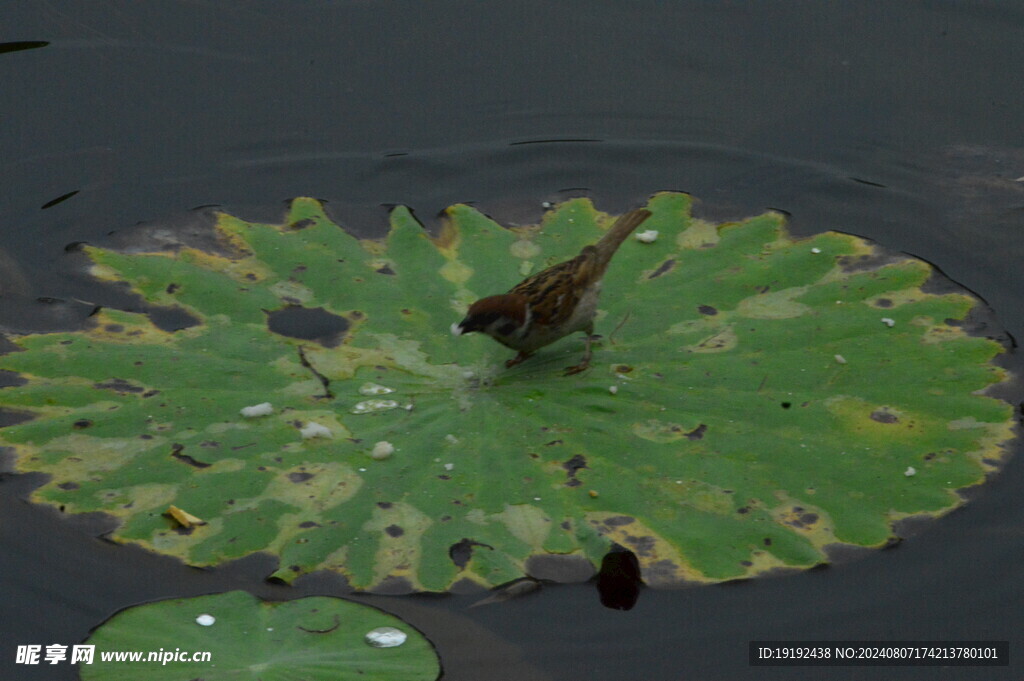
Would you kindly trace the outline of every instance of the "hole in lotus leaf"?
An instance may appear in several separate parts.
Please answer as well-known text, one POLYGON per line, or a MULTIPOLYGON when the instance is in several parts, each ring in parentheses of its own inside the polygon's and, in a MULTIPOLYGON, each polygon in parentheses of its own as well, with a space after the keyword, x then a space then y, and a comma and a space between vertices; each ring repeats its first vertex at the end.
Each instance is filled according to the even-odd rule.
POLYGON ((313 341, 327 348, 337 347, 342 341, 349 327, 349 321, 343 317, 331 313, 322 308, 307 308, 297 305, 289 305, 281 309, 266 312, 268 327, 270 331, 287 337, 313 341))
POLYGON ((156 327, 164 331, 172 333, 199 325, 201 321, 193 315, 181 308, 176 306, 170 307, 155 307, 148 310, 147 315, 156 327))
POLYGON ((466 538, 463 539, 449 547, 449 556, 452 562, 459 568, 463 568, 468 565, 473 556, 475 547, 479 547, 494 550, 494 547, 466 538))

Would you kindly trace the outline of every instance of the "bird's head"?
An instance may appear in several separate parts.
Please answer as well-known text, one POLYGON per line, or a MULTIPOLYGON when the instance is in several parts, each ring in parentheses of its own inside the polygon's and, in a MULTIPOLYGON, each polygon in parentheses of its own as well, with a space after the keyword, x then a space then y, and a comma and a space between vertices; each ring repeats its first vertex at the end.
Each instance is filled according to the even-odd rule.
POLYGON ((451 327, 452 334, 457 336, 480 331, 498 340, 515 338, 524 332, 529 322, 529 310, 525 296, 518 294, 503 294, 483 298, 475 302, 470 306, 464 319, 451 327))

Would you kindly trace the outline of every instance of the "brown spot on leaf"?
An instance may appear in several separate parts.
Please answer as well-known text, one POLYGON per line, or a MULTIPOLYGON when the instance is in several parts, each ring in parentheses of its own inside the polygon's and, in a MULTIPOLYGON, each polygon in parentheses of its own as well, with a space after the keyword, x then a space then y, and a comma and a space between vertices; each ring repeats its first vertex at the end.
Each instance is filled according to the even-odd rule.
POLYGON ((603 523, 610 527, 619 527, 631 524, 636 521, 633 517, 622 515, 617 516, 612 516, 604 519, 603 523))
POLYGON ((875 301, 874 306, 882 308, 889 308, 893 306, 893 301, 890 299, 884 298, 880 298, 875 301))
POLYGON ((653 279, 661 276, 672 270, 674 268, 676 261, 675 259, 669 259, 664 262, 648 276, 648 279, 653 279))
POLYGON ((297 526, 304 529, 315 527, 319 527, 320 525, 319 523, 309 520, 311 521, 304 521, 297 526))
POLYGON ((567 480, 566 485, 572 487, 581 485, 580 481, 576 477, 578 471, 588 467, 585 457, 578 453, 561 465, 567 472, 567 480))
POLYGON ((64 490, 74 490, 80 488, 79 484, 72 481, 65 482, 57 485, 58 488, 64 490))
POLYGON ((288 224, 288 227, 290 230, 297 231, 313 226, 317 223, 311 218, 304 218, 288 224))
POLYGON ((404 529, 398 525, 392 524, 385 528, 384 530, 387 535, 391 537, 396 538, 404 535, 404 529))
POLYGON ((189 455, 182 453, 184 449, 184 445, 175 442, 172 446, 171 456, 174 458, 187 464, 200 469, 210 467, 212 464, 200 461, 189 455))
POLYGON ((315 477, 314 474, 307 472, 293 472, 288 474, 288 478, 291 482, 295 483, 299 483, 307 481, 315 477))
POLYGON ((685 433, 686 438, 692 441, 701 440, 707 430, 707 424, 701 424, 689 432, 685 433))
POLYGON ((145 389, 120 378, 112 378, 107 381, 95 383, 93 387, 97 389, 111 390, 120 394, 134 394, 143 393, 145 389))
POLYGON ((625 542, 631 546, 638 556, 650 556, 655 554, 656 542, 654 538, 650 536, 634 536, 630 535, 625 537, 625 542))
POLYGON ((93 425, 93 421, 88 419, 81 419, 76 421, 72 425, 72 427, 77 430, 85 429, 90 427, 93 425))
POLYGON ((879 423, 890 424, 898 422, 898 417, 894 414, 885 409, 879 409, 874 411, 870 415, 871 419, 879 423))
POLYGON ((698 306, 698 313, 709 316, 713 316, 718 314, 718 310, 712 306, 703 304, 698 306))

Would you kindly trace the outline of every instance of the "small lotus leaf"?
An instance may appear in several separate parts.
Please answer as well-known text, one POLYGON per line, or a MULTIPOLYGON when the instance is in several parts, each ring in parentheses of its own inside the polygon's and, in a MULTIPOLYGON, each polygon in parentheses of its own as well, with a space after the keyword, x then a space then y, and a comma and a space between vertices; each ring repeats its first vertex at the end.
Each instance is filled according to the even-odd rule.
POLYGON ((82 681, 181 681, 198 678, 207 681, 348 681, 392 681, 396 679, 432 681, 440 675, 440 666, 432 645, 415 629, 396 618, 365 605, 330 597, 310 597, 284 602, 264 602, 246 592, 237 591, 213 595, 156 602, 123 610, 99 627, 84 644, 94 646, 92 662, 78 664, 82 681), (367 633, 385 627, 396 629, 406 635, 403 644, 391 647, 377 647, 367 642, 367 633), (138 660, 130 659, 131 654, 141 654, 138 660))

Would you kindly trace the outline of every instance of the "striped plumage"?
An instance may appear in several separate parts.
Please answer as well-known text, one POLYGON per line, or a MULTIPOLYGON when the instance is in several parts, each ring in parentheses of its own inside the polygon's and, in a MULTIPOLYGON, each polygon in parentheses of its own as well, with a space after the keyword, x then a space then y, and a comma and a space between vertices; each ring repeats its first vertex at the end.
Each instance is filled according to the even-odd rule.
POLYGON ((518 351, 519 355, 505 363, 508 368, 523 361, 538 349, 576 331, 587 333, 585 354, 581 364, 567 368, 566 373, 577 373, 588 367, 591 354, 591 337, 603 276, 612 257, 622 243, 651 213, 645 209, 637 209, 620 217, 603 237, 595 244, 584 247, 576 257, 548 268, 522 281, 507 293, 483 298, 470 306, 464 319, 451 328, 456 335, 475 332, 485 333, 504 345, 518 351))

